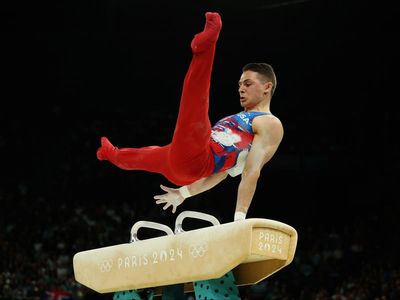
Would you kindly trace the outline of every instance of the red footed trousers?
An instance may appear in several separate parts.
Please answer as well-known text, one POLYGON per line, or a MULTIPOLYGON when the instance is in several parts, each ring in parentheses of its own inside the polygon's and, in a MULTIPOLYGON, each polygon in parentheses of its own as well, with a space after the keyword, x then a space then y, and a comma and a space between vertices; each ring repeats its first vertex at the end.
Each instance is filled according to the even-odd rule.
POLYGON ((171 182, 177 185, 184 185, 189 184, 201 178, 210 176, 214 169, 214 159, 210 146, 211 124, 208 116, 210 83, 216 43, 218 38, 219 30, 207 30, 207 24, 205 30, 194 37, 192 45, 193 56, 184 80, 183 90, 181 95, 179 111, 173 137, 171 143, 165 146, 151 146, 139 148, 116 148, 106 138, 102 137, 102 144, 97 153, 99 160, 107 160, 122 169, 127 170, 142 170, 161 174, 171 182))

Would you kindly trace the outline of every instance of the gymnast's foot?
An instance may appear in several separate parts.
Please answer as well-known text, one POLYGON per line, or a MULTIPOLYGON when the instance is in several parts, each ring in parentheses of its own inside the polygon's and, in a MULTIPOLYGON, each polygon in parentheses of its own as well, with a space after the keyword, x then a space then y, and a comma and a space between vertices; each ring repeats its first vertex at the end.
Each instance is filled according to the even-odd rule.
POLYGON ((193 53, 198 53, 206 51, 211 46, 215 44, 218 39, 222 24, 221 18, 219 14, 215 12, 208 12, 205 14, 206 18, 206 23, 203 31, 195 35, 191 43, 191 46, 193 53))
POLYGON ((101 146, 97 151, 97 158, 100 160, 108 160, 111 154, 115 151, 116 147, 114 147, 111 143, 106 137, 102 137, 101 140, 101 146))

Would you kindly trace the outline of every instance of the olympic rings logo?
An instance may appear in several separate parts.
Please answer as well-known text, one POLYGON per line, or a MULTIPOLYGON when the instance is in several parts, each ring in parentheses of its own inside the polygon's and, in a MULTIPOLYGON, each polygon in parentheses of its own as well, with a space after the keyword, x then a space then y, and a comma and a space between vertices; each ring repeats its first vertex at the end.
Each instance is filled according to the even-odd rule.
POLYGON ((200 244, 191 246, 189 250, 192 256, 192 257, 196 258, 204 256, 205 253, 208 249, 208 245, 205 243, 200 244))
POLYGON ((99 268, 102 273, 106 272, 110 272, 112 268, 113 264, 113 261, 110 259, 102 261, 99 265, 99 268))

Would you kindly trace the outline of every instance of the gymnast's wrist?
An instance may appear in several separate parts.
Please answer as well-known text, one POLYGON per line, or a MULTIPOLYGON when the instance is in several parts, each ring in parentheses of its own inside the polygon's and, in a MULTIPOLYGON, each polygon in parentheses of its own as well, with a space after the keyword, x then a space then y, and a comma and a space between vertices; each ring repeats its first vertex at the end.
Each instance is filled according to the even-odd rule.
POLYGON ((192 196, 188 188, 188 186, 184 185, 186 186, 183 186, 178 189, 182 197, 186 199, 187 198, 192 196))
POLYGON ((234 215, 234 221, 236 221, 245 220, 246 216, 246 213, 240 211, 236 211, 234 215))

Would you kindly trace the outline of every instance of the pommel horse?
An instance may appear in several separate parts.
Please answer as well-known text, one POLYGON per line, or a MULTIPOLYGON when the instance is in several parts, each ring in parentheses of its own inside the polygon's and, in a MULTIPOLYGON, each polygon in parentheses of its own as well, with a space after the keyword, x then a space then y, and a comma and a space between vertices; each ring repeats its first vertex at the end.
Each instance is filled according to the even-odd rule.
POLYGON ((103 293, 150 288, 155 288, 155 295, 161 295, 163 286, 178 284, 184 284, 184 293, 193 291, 193 282, 221 277, 229 271, 233 271, 237 286, 256 284, 291 263, 295 254, 297 243, 297 232, 293 227, 278 221, 259 218, 251 218, 240 221, 221 224, 213 215, 192 211, 184 211, 177 216, 174 231, 168 226, 158 223, 146 221, 138 221, 131 227, 131 242, 127 243, 84 251, 76 253, 73 258, 73 268, 76 281, 93 290, 103 293), (182 226, 184 218, 195 218, 210 222, 213 226, 188 231, 184 231, 182 226), (167 235, 143 240, 138 240, 138 230, 145 227, 163 231, 167 235))

